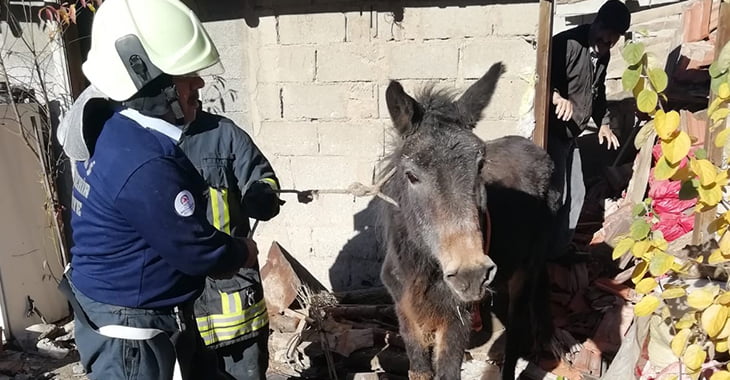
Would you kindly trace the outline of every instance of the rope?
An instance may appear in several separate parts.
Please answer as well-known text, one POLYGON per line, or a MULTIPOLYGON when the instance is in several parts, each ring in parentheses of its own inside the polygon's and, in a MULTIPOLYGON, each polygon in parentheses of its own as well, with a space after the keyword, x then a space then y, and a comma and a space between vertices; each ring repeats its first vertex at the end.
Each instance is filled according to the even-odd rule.
POLYGON ((396 173, 396 168, 394 168, 383 177, 376 183, 370 186, 357 182, 352 183, 347 189, 325 189, 303 190, 288 189, 274 190, 275 193, 292 193, 297 194, 298 200, 301 203, 309 203, 320 194, 347 194, 357 197, 376 196, 393 205, 398 208, 398 204, 395 200, 381 192, 382 186, 396 173))

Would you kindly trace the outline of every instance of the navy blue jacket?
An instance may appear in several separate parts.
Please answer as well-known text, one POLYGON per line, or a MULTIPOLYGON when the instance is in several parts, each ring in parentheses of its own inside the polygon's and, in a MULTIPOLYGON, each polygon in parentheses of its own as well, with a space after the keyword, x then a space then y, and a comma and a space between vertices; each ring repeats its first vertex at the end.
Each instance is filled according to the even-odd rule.
POLYGON ((96 142, 94 152, 88 161, 77 163, 77 174, 74 179, 72 226, 75 245, 72 250, 73 282, 82 293, 97 301, 114 305, 139 308, 164 308, 195 299, 201 292, 207 275, 235 270, 240 267, 246 252, 235 252, 237 246, 229 236, 215 229, 206 219, 206 200, 204 195, 207 185, 171 137, 157 131, 144 128, 136 122, 116 112, 106 123, 96 142))

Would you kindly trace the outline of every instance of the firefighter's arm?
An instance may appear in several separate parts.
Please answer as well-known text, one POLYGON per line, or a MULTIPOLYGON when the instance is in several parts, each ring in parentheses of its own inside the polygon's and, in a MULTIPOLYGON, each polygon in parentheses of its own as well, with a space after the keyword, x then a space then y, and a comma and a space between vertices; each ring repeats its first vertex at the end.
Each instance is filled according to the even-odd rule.
POLYGON ((236 271, 258 254, 244 244, 238 244, 228 235, 217 230, 207 221, 205 210, 205 200, 194 182, 188 180, 185 172, 174 159, 167 157, 159 157, 146 162, 132 174, 115 198, 116 205, 130 224, 160 256, 173 267, 189 276, 199 276, 214 275, 236 271))
POLYGON ((241 129, 235 126, 234 139, 234 152, 235 156, 234 169, 240 191, 243 197, 242 202, 248 217, 264 221, 270 220, 278 214, 283 203, 279 198, 275 190, 279 190, 279 181, 270 163, 248 135, 241 129))

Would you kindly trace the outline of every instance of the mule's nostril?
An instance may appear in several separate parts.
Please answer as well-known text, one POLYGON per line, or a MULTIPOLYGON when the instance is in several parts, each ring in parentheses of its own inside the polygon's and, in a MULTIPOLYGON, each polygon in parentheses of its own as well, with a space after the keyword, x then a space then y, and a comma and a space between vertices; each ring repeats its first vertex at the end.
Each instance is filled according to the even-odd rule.
POLYGON ((497 269, 496 265, 490 265, 488 266, 487 266, 483 284, 487 285, 491 284, 494 279, 496 275, 497 269))

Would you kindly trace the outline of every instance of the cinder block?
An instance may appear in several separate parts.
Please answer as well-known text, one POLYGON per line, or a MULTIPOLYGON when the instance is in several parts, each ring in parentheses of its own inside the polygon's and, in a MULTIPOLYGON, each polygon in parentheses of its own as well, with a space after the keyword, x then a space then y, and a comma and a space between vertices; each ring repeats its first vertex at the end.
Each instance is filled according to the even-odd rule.
POLYGON ((314 80, 315 64, 315 51, 313 47, 303 46, 276 46, 274 47, 264 47, 259 50, 259 55, 258 80, 265 83, 286 82, 308 82, 314 80))
POLYGON ((356 12, 349 12, 345 13, 346 21, 346 42, 367 42, 371 40, 371 37, 377 33, 377 11, 373 11, 367 10, 368 11, 356 12))
POLYGON ((526 81, 522 79, 511 77, 502 77, 498 83, 494 94, 490 103, 482 114, 484 119, 500 120, 507 119, 517 119, 519 115, 519 109, 522 97, 528 89, 528 85, 526 81))
POLYGON ((256 33, 259 43, 263 46, 270 45, 274 45, 278 43, 278 21, 276 16, 268 16, 264 17, 260 17, 258 26, 254 28, 249 28, 250 33, 256 33))
POLYGON ((363 121, 342 123, 333 122, 327 123, 320 123, 318 127, 320 147, 320 154, 324 155, 354 157, 361 157, 382 158, 384 150, 384 122, 377 120, 367 120, 363 121))
POLYGON ((218 49, 220 55, 220 59, 224 67, 225 71, 224 75, 228 78, 244 78, 245 74, 243 62, 244 62, 244 54, 246 54, 246 45, 242 44, 232 45, 219 46, 218 49))
POLYGON ((206 78, 206 85, 200 92, 200 96, 203 108, 215 113, 244 112, 249 112, 248 95, 243 80, 236 78, 224 78, 220 81, 211 80, 210 78, 206 78))
POLYGON ((536 2, 533 3, 517 4, 506 4, 490 6, 486 18, 481 21, 492 25, 492 30, 494 35, 504 36, 517 35, 536 35, 539 18, 539 4, 536 2))
POLYGON ((246 37, 243 33, 243 27, 245 27, 245 21, 242 19, 235 19, 231 20, 221 20, 205 22, 204 27, 215 44, 219 48, 224 46, 237 45, 241 44, 241 40, 246 37), (231 36, 235 36, 235 38, 231 38, 231 36))
POLYGON ((261 127, 256 139, 261 148, 273 155, 284 156, 315 155, 319 152, 318 143, 317 126, 309 122, 269 122, 265 121, 261 123, 261 127))
MULTIPOLYGON (((292 226, 304 227, 325 226, 338 226, 352 231, 354 227, 354 197, 346 194, 321 194, 316 199, 309 203, 305 204, 299 203, 294 195, 287 194, 281 198, 287 200, 286 206, 289 212, 292 217, 288 219, 287 223, 292 226)), ((317 188, 297 187, 297 190, 313 190, 317 188)))
POLYGON ((344 83, 342 84, 294 84, 284 85, 283 93, 284 117, 289 120, 304 119, 342 119, 347 117, 364 119, 377 116, 377 103, 374 89, 374 85, 366 83, 344 83))
POLYGON ((477 79, 484 75, 491 65, 500 61, 506 66, 506 71, 505 75, 516 75, 528 69, 534 68, 536 63, 536 52, 530 43, 520 38, 496 38, 492 38, 476 39, 466 42, 462 50, 462 74, 465 79, 477 79))
POLYGON ((233 121, 238 127, 242 129, 248 134, 252 137, 254 135, 253 126, 250 116, 250 112, 227 112, 222 114, 227 117, 233 121))
POLYGON ((390 61, 388 76, 393 79, 437 79, 455 78, 457 74, 457 70, 459 54, 457 46, 452 42, 433 41, 420 43, 414 42, 402 42, 387 44, 386 55, 390 61))
POLYGON ((287 15, 278 16, 279 39, 279 43, 284 45, 297 44, 318 44, 338 42, 344 42, 346 37, 345 28, 346 21, 344 13, 325 13, 323 14, 287 15))
POLYGON ((303 156, 291 160, 292 171, 295 185, 301 189, 347 189, 349 185, 356 181, 360 182, 367 185, 372 183, 375 160, 371 160, 363 158, 356 158, 344 159, 341 157, 329 157, 325 156, 313 157, 307 157, 303 156))
POLYGON ((282 95, 280 86, 275 84, 259 84, 256 88, 254 97, 259 114, 262 120, 281 120, 282 116, 282 101, 281 97, 282 95))
POLYGON ((453 6, 442 8, 407 8, 404 15, 403 28, 406 39, 455 39, 467 37, 483 37, 492 34, 493 25, 485 20, 490 20, 490 14, 494 12, 495 6, 475 6, 459 7, 453 6))
POLYGON ((379 12, 376 17, 377 25, 377 31, 376 35, 377 39, 384 41, 401 41, 405 39, 405 30, 404 23, 396 21, 392 12, 379 12))
POLYGON ((518 134, 517 126, 519 121, 512 119, 508 119, 506 120, 483 120, 478 124, 474 131, 479 137, 486 141, 491 140, 505 136, 518 134))
MULTIPOLYGON (((278 156, 269 151, 266 147, 262 146, 258 141, 255 142, 261 151, 270 163, 276 174, 282 189, 287 188, 292 188, 294 183, 290 164, 291 158, 283 156, 278 156)), ((284 198, 283 194, 281 197, 284 198)))
POLYGON ((351 44, 336 44, 320 47, 317 51, 317 81, 326 82, 359 81, 373 80, 377 78, 386 58, 378 46, 373 44, 351 44))

